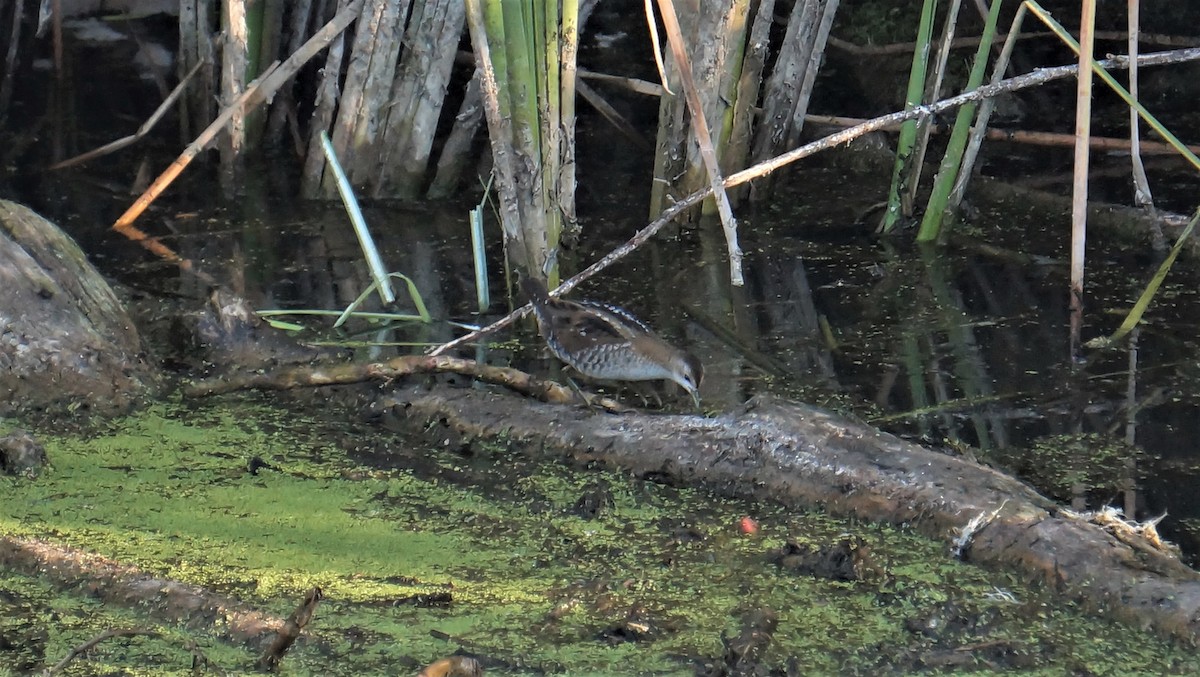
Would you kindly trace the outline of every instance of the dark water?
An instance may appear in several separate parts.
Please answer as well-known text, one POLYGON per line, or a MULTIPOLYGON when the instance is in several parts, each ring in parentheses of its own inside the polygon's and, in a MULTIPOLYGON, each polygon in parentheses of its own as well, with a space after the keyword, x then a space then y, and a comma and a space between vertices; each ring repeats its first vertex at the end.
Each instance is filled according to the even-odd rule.
MULTIPOLYGON (((981 202, 953 245, 930 252, 913 247, 910 230, 882 240, 874 235, 868 207, 883 199, 886 171, 856 172, 819 158, 782 175, 772 202, 739 208, 748 286, 736 290, 728 285, 721 231, 714 223, 664 234, 576 293, 626 306, 705 360, 704 400, 709 408, 734 407, 757 392, 772 391, 857 414, 893 432, 1018 472, 1051 496, 1083 507, 1122 506, 1144 519, 1168 513, 1160 528, 1195 558, 1200 549, 1200 499, 1196 498, 1198 413, 1196 338, 1200 312, 1193 261, 1185 255, 1172 271, 1137 335, 1110 351, 1087 351, 1079 362, 1068 355, 1067 278, 1068 221, 1062 211, 1045 211, 1025 201, 981 202)), ((342 208, 296 203, 293 177, 275 167, 256 168, 242 204, 214 210, 212 168, 200 163, 183 176, 138 224, 263 308, 342 309, 370 283, 342 208)), ((11 128, 45 117, 44 134, 0 188, 0 195, 27 202, 70 229, 104 272, 133 289, 134 301, 144 306, 166 299, 199 302, 206 289, 106 230, 133 199, 124 190, 144 156, 155 174, 173 157, 179 132, 169 124, 139 146, 76 170, 45 175, 36 168, 131 132, 147 112, 125 110, 130 92, 120 88, 38 89, 26 83, 11 128)), ((498 228, 489 224, 490 279, 498 302, 491 314, 476 314, 465 212, 478 195, 459 203, 410 207, 380 204, 367 208, 389 268, 413 277, 437 323, 390 330, 359 320, 339 337, 377 344, 359 349, 361 358, 378 358, 415 349, 394 343, 436 343, 459 334, 445 320, 482 324, 505 311, 498 228)), ((629 178, 648 169, 650 159, 609 152, 602 163, 581 166, 581 210, 586 238, 562 257, 566 268, 578 270, 630 236, 647 221, 643 187, 629 178)), ((1110 333, 1140 293, 1158 264, 1145 244, 1095 231, 1089 239, 1085 339, 1110 333)), ((986 172, 1031 183, 1036 169, 1041 187, 1065 195, 1058 172, 1069 163, 1069 152, 999 147, 988 150, 986 172)), ((1162 208, 1191 210, 1197 182, 1175 164, 1155 163, 1150 167, 1162 208)), ((481 354, 491 362, 527 364, 534 352, 532 335, 524 329, 523 344, 504 343, 481 354)), ((1094 197, 1129 203, 1127 181, 1120 170, 1095 182, 1094 197)), ((581 150, 601 148, 607 133, 595 120, 583 120, 581 150)), ((304 339, 328 338, 327 322, 307 318, 304 339)), ((1123 166, 1121 158, 1097 157, 1098 168, 1123 166)))
MULTIPOLYGON (((972 242, 925 253, 907 242, 908 234, 879 240, 843 206, 861 198, 857 192, 836 193, 845 183, 841 169, 808 169, 777 204, 742 210, 747 286, 739 290, 728 286, 720 229, 706 226, 662 237, 574 293, 626 306, 705 360, 704 401, 710 409, 733 408, 757 392, 771 391, 856 414, 896 433, 1017 472, 1057 499, 1092 509, 1105 505, 1133 508, 1140 520, 1168 512, 1161 529, 1194 554, 1200 507, 1195 501, 1197 401, 1194 349, 1197 280, 1184 259, 1171 274, 1135 338, 1110 351, 1086 351, 1080 363, 1068 355, 1066 236, 1048 232, 1018 237, 1030 222, 1018 206, 997 205, 971 225, 977 236, 998 249, 973 248, 972 242), (1032 263, 1010 257, 1017 252, 1039 257, 1032 263), (1131 384, 1131 350, 1137 352, 1131 384)), ((235 280, 258 308, 341 310, 370 284, 357 244, 341 209, 275 207, 239 223, 223 214, 175 218, 177 234, 165 240, 221 279, 235 280)), ((327 331, 331 320, 299 316, 283 318, 306 325, 304 340, 351 340, 361 359, 382 359, 461 334, 443 320, 477 324, 496 319, 505 309, 497 228, 489 227, 494 312, 482 316, 473 310, 474 295, 464 210, 460 205, 411 209, 377 206, 367 209, 389 268, 412 277, 435 319, 431 326, 403 322, 390 328, 359 319, 335 335, 327 331)), ((1128 243, 1098 232, 1090 249, 1085 338, 1108 334, 1118 325, 1157 265, 1153 257, 1127 254, 1128 243)), ((143 302, 162 292, 200 299, 204 286, 176 275, 137 251, 102 257, 115 278, 144 291, 143 302)), ((497 335, 492 347, 478 354, 490 362, 546 370, 536 359, 536 338, 526 328, 497 335)), ((588 239, 569 255, 585 265, 641 225, 637 219, 587 222, 588 239)), ((363 309, 383 310, 372 300, 363 309)))

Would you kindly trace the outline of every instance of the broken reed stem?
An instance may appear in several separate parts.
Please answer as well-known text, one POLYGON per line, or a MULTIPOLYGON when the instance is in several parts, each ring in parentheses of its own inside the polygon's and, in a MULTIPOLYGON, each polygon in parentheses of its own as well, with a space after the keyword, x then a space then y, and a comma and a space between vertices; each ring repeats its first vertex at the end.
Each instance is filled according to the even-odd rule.
POLYGON ((690 118, 710 184, 710 190, 715 199, 726 239, 731 285, 738 287, 743 286, 742 253, 738 242, 737 225, 724 185, 717 157, 700 97, 692 75, 691 61, 684 48, 682 31, 671 0, 658 0, 658 4, 676 67, 680 75, 686 101, 691 113, 690 118))
POLYGON ((132 225, 139 216, 208 145, 237 111, 250 108, 272 97, 300 68, 325 47, 357 18, 362 0, 354 0, 341 11, 298 50, 282 63, 274 62, 233 102, 212 122, 126 211, 112 226, 114 230, 137 242, 157 255, 196 275, 206 282, 213 284, 212 278, 195 269, 190 261, 182 258, 167 246, 132 225))
POLYGON ((264 652, 257 663, 260 670, 272 672, 276 671, 285 654, 299 637, 304 628, 310 623, 315 614, 317 606, 324 597, 321 587, 314 587, 305 596, 301 603, 285 621, 272 643, 264 652))

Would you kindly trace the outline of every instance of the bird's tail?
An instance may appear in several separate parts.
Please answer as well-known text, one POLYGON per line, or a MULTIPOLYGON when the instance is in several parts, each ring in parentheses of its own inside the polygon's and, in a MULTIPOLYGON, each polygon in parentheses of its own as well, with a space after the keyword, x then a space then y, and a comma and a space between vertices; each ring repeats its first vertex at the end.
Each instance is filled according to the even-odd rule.
POLYGON ((545 281, 531 276, 524 276, 521 280, 521 286, 524 293, 535 307, 545 304, 549 299, 549 297, 545 281))

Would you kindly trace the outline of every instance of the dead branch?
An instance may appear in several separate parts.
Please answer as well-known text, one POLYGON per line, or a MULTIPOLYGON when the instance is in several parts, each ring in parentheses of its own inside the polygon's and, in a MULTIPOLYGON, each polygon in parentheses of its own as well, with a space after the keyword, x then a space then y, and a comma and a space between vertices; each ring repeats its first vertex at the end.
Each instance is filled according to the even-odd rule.
MULTIPOLYGON (((985 137, 990 140, 1044 146, 1065 147, 1074 146, 1074 134, 1069 134, 1024 130, 1011 130, 996 128, 989 128, 985 137)), ((1094 150, 1128 152, 1132 147, 1129 138, 1099 137, 1093 136, 1088 140, 1094 150)), ((841 116, 809 114, 805 116, 806 122, 836 126, 846 128, 866 123, 865 119, 841 116)), ((1176 149, 1164 142, 1142 140, 1138 143, 1141 153, 1149 155, 1169 155, 1179 153, 1176 149)), ((930 127, 936 133, 945 133, 949 131, 949 126, 945 124, 935 124, 930 127)), ((881 130, 891 132, 899 131, 901 123, 885 125, 881 130)), ((1188 149, 1200 155, 1200 145, 1188 145, 1188 149)))
POLYGON ((324 597, 322 591, 319 587, 315 587, 305 595, 301 604, 286 620, 272 643, 264 652, 258 662, 259 669, 272 672, 276 671, 283 657, 305 628, 311 621, 320 602, 324 597))
POLYGON ((72 649, 68 654, 54 666, 43 671, 43 677, 49 677, 62 671, 72 661, 77 657, 86 653, 105 640, 116 637, 129 637, 140 636, 161 637, 161 634, 155 631, 135 629, 123 630, 108 629, 72 649))
POLYGON ((194 381, 183 390, 187 397, 202 397, 250 389, 287 390, 295 388, 360 383, 374 380, 391 381, 399 378, 418 374, 455 373, 509 388, 521 394, 552 403, 582 403, 579 394, 586 400, 586 404, 614 413, 624 412, 628 409, 611 398, 575 392, 555 382, 539 378, 512 368, 484 365, 472 360, 439 355, 398 356, 382 363, 350 363, 334 365, 297 366, 274 370, 242 373, 194 381))
MULTIPOLYGON (((845 40, 838 39, 830 36, 829 45, 856 56, 882 56, 911 54, 916 47, 916 42, 895 43, 884 45, 861 45, 845 40)), ((1142 43, 1184 48, 1200 45, 1200 39, 1193 36, 1178 36, 1140 33, 1138 37, 1142 43)), ((953 40, 950 46, 953 49, 977 47, 980 37, 961 37, 953 40)), ((1096 31, 1096 39, 1124 42, 1128 36, 1124 33, 1117 31, 1096 31)), ((1055 33, 1048 31, 1020 33, 1017 39, 1022 40, 1037 38, 1055 37, 1055 33)), ((1002 43, 1009 35, 998 34, 993 38, 996 44, 1002 43)))

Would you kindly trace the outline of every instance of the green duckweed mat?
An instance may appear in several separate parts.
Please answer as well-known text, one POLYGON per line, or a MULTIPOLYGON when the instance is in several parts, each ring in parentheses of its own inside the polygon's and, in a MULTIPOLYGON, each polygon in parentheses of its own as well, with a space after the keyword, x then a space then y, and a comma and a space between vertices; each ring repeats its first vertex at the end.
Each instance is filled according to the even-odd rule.
MULTIPOLYGON (((451 453, 387 431, 290 411, 260 400, 230 399, 189 406, 164 404, 85 433, 58 435, 38 431, 53 464, 38 480, 1 478, 0 533, 46 539, 134 564, 150 573, 207 587, 285 617, 313 585, 327 596, 301 642, 284 658, 282 675, 415 674, 422 665, 461 650, 478 657, 491 674, 652 675, 712 674, 754 610, 770 608, 779 618, 760 665, 763 674, 903 674, 916 671, 961 674, 1199 674, 1200 659, 1181 646, 1081 612, 1007 575, 956 561, 944 546, 905 530, 713 496, 704 490, 670 487, 612 471, 538 462, 500 444, 451 453), (816 549, 849 538, 868 554, 868 573, 861 581, 832 581, 781 569, 775 555, 787 543, 816 549), (743 534, 742 517, 753 516, 761 527, 756 534, 743 534), (252 458, 267 464, 251 473, 252 458)), ((235 674, 253 671, 255 653, 179 627, 164 627, 135 610, 102 604, 80 591, 60 591, 45 581, 0 570, 0 675, 40 672, 104 629, 148 628, 160 636, 110 639, 68 665, 66 675, 192 675, 191 640, 220 668, 235 674)))

